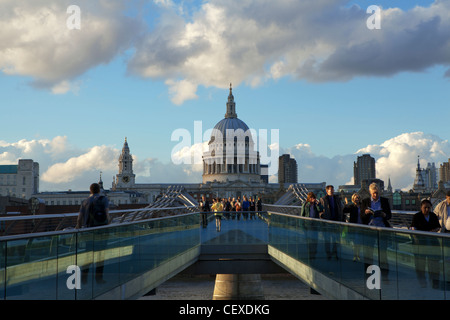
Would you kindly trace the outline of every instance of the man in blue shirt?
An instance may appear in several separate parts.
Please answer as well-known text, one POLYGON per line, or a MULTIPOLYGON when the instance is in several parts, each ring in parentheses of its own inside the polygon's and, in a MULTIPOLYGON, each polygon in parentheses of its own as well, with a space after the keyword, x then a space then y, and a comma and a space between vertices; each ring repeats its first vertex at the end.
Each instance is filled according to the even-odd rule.
POLYGON ((390 207, 389 201, 386 197, 381 197, 377 183, 372 183, 369 187, 370 197, 363 200, 361 204, 361 212, 365 214, 362 215, 362 222, 365 224, 369 224, 374 217, 374 213, 377 214, 381 214, 382 218, 385 227, 390 227, 389 220, 391 219, 392 215, 390 207))
MULTIPOLYGON (((363 224, 373 224, 370 222, 380 220, 381 225, 374 224, 375 226, 390 227, 389 221, 392 215, 388 198, 380 196, 378 185, 375 183, 371 183, 369 189, 370 197, 363 200, 361 204, 361 219, 363 224)), ((379 263, 381 270, 383 279, 387 280, 389 268, 387 257, 387 237, 381 237, 378 243, 379 259, 379 263)), ((373 250, 376 245, 376 239, 367 239, 366 242, 367 244, 364 248, 364 254, 366 262, 369 265, 378 262, 373 260, 373 250), (371 240, 373 241, 373 247, 369 245, 371 240)))

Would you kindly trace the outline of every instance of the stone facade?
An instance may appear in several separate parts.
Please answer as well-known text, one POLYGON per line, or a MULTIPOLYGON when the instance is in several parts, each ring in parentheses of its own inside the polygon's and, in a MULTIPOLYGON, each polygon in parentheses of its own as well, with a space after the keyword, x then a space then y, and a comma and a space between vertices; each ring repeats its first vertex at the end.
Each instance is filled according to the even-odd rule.
POLYGON ((39 192, 39 164, 29 159, 20 159, 17 165, 0 165, 0 196, 11 196, 25 199, 29 199, 34 194, 39 192))

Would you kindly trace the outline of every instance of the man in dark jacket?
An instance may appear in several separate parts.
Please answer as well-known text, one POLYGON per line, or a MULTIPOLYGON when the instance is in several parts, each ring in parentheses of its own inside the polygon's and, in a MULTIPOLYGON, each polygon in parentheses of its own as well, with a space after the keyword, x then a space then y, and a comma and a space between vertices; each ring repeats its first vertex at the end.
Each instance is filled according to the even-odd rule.
POLYGON ((370 197, 363 200, 361 204, 361 216, 363 224, 369 224, 374 217, 374 215, 380 214, 384 223, 386 227, 390 227, 389 220, 391 219, 392 215, 388 198, 380 197, 378 185, 376 183, 372 183, 369 187, 370 197))
POLYGON ((86 227, 90 227, 102 225, 105 225, 109 223, 109 202, 107 197, 100 194, 100 186, 97 182, 90 185, 90 196, 84 200, 80 208, 80 209, 77 221, 77 229, 86 227), (93 211, 98 207, 99 212, 103 213, 105 219, 102 221, 95 221, 93 215, 93 211))
MULTIPOLYGON (((109 203, 107 197, 100 194, 100 186, 97 182, 90 185, 90 191, 91 195, 82 203, 78 217, 76 228, 94 227, 108 224, 110 220, 109 215, 109 203), (99 219, 94 217, 99 216, 99 219)), ((96 251, 101 251, 106 249, 107 240, 106 236, 108 232, 104 230, 95 231, 93 240, 88 240, 86 244, 86 248, 95 248, 96 251)), ((106 283, 103 279, 104 261, 102 260, 96 262, 95 275, 96 282, 99 284, 106 283)), ((82 284, 86 284, 88 281, 88 273, 92 263, 89 263, 82 267, 82 271, 81 278, 82 284)))
POLYGON ((340 222, 344 221, 343 210, 343 205, 341 200, 339 196, 334 194, 334 186, 328 185, 326 188, 326 192, 327 194, 320 199, 320 202, 323 207, 324 211, 320 218, 330 220, 336 221, 340 221, 340 222))
POLYGON ((200 210, 202 226, 204 228, 206 228, 208 223, 207 218, 207 213, 211 211, 209 202, 206 200, 205 196, 202 196, 202 199, 200 203, 200 210))
MULTIPOLYGON (((341 201, 340 197, 334 194, 334 186, 328 185, 326 188, 326 192, 327 194, 320 199, 320 203, 323 208, 323 213, 320 214, 320 218, 328 220, 339 221, 341 222, 344 221, 343 209, 343 205, 341 201)), ((325 250, 327 254, 327 258, 330 259, 334 256, 337 260, 339 256, 338 251, 338 234, 335 228, 331 224, 329 229, 324 234, 324 242, 325 250)))
MULTIPOLYGON (((381 226, 390 227, 389 219, 391 219, 392 215, 388 199, 380 196, 378 185, 375 183, 371 183, 369 189, 370 197, 363 200, 361 204, 361 219, 364 224, 372 224, 372 222, 378 220, 382 222, 381 226)), ((387 278, 389 268, 387 258, 387 237, 382 236, 378 243, 379 259, 379 263, 383 277, 387 278)), ((366 245, 364 255, 367 264, 377 263, 375 262, 371 262, 373 258, 373 247, 366 245)), ((373 239, 375 247, 376 240, 373 239)))

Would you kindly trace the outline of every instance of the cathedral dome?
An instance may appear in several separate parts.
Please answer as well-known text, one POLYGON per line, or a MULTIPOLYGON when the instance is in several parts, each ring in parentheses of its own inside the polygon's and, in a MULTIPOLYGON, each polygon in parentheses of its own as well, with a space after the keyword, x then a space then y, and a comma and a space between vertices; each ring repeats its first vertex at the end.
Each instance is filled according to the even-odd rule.
POLYGON ((257 183, 260 179, 260 169, 259 154, 255 149, 255 145, 248 125, 237 117, 232 89, 230 84, 230 92, 228 97, 226 113, 224 118, 216 124, 212 131, 210 140, 208 144, 208 150, 203 153, 203 183, 214 181, 221 182, 241 180, 249 182, 253 181, 257 183))
POLYGON ((232 93, 231 83, 230 85, 230 92, 228 97, 226 113, 225 118, 218 122, 213 129, 210 142, 211 143, 215 141, 220 132, 224 140, 226 139, 227 130, 232 130, 231 133, 237 133, 237 129, 242 129, 243 133, 246 133, 249 128, 244 121, 238 119, 235 109, 234 97, 232 93))
POLYGON ((226 137, 227 130, 235 130, 242 129, 245 133, 250 128, 241 120, 237 118, 224 118, 216 124, 213 130, 219 130, 224 138, 226 137))

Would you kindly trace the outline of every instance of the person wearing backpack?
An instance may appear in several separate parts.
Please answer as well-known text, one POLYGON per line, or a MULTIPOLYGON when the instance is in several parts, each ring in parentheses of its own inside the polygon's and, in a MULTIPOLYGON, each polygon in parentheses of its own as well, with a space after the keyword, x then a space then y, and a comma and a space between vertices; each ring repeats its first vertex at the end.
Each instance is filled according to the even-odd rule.
POLYGON ((77 220, 77 224, 76 228, 94 227, 109 224, 109 202, 107 197, 100 194, 100 186, 97 182, 90 185, 90 196, 84 200, 80 208, 79 215, 77 220))
MULTIPOLYGON (((76 227, 77 229, 84 228, 95 227, 109 224, 110 219, 109 216, 109 202, 107 197, 100 194, 100 186, 97 182, 90 185, 90 196, 84 200, 80 208, 76 227)), ((99 231, 94 233, 94 239, 92 244, 87 243, 87 248, 95 248, 96 251, 100 251, 106 249, 106 234, 108 233, 103 230, 97 230, 99 231)), ((104 261, 102 260, 96 262, 95 275, 95 279, 98 284, 105 283, 103 279, 104 261)), ((82 267, 82 271, 81 278, 82 284, 87 284, 87 278, 91 263, 90 263, 82 267)))

